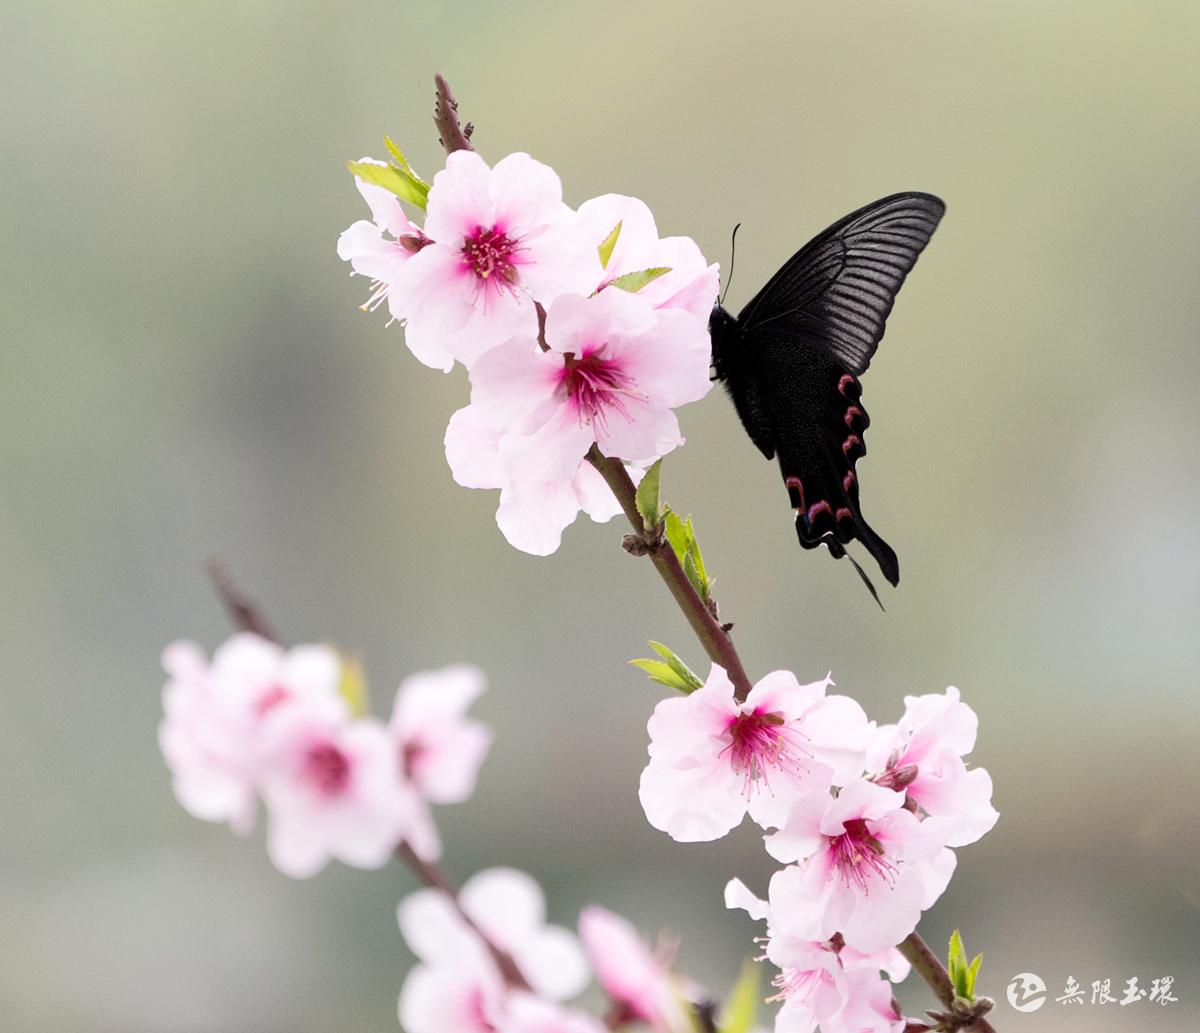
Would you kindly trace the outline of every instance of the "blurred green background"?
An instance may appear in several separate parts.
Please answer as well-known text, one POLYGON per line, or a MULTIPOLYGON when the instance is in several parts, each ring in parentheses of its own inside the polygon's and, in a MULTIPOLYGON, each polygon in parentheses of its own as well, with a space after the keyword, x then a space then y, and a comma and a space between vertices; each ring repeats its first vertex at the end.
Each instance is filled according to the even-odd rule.
MULTIPOLYGON (((17 1033, 303 1033, 395 1030, 395 998, 408 962, 392 910, 413 879, 399 868, 366 874, 336 865, 304 884, 271 869, 261 843, 191 819, 175 804, 156 744, 162 645, 184 635, 213 648, 229 631, 200 570, 207 556, 222 556, 291 641, 332 640, 363 655, 381 714, 403 674, 461 659, 484 666, 492 688, 476 709, 497 733, 478 796, 439 815, 456 877, 497 862, 529 869, 545 883, 558 922, 593 900, 682 935, 681 966, 719 992, 729 986, 757 928, 722 909, 721 887, 736 872, 761 891, 772 866, 749 826, 716 845, 677 845, 645 825, 635 794, 656 689, 623 662, 662 638, 701 667, 702 658, 650 567, 619 550, 620 526, 575 525, 554 557, 538 560, 508 548, 493 524, 496 495, 455 487, 441 455, 445 420, 466 399, 466 379, 421 368, 382 315, 357 312, 367 288, 334 255, 337 233, 366 212, 344 167, 392 134, 427 175, 441 163, 430 119, 433 71, 448 75, 486 157, 524 149, 559 169, 571 204, 609 190, 642 196, 666 233, 687 233, 724 266, 731 226, 741 220, 735 308, 808 236, 859 204, 902 188, 940 193, 950 212, 900 300, 865 388, 873 425, 861 473, 868 517, 900 554, 904 578, 880 615, 848 567, 799 550, 776 468, 760 459, 719 390, 681 414, 690 443, 665 466, 667 499, 694 514, 722 605, 753 677, 783 665, 814 679, 827 671, 879 721, 896 720, 903 695, 959 686, 982 720, 975 762, 991 769, 1002 821, 982 843, 960 850, 958 877, 921 927, 936 946, 959 924, 1005 1031, 1193 1031, 1200 1025, 1200 807, 1195 745, 1198 729, 1200 272, 1200 6, 1186 2, 479 4, 255 0, 195 4, 119 1, 7 5, 0 14, 0 422, 0 577, 6 599, 0 642, 8 673, 0 702, 0 1028, 17 1033), (1002 998, 1011 975, 1032 969, 1050 984, 1174 976, 1179 1004, 1011 1010, 1002 998)), ((902 996, 916 1014, 933 1000, 915 983, 902 996)))

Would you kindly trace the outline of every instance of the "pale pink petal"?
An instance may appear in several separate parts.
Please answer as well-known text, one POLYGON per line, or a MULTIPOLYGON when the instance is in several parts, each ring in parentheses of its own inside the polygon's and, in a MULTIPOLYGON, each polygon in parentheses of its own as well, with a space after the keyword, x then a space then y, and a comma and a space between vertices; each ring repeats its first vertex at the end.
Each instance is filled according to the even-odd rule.
POLYGON ((503 488, 496 516, 497 523, 506 540, 516 548, 532 555, 550 555, 560 547, 563 530, 575 520, 580 509, 573 484, 568 480, 512 484, 503 488))
POLYGON ((549 309, 546 321, 546 340, 551 350, 581 354, 598 348, 611 339, 642 336, 655 328, 657 321, 655 311, 648 303, 632 294, 619 290, 605 291, 591 298, 575 295, 565 295, 557 299, 549 309))
POLYGON ((479 225, 490 227, 492 223, 492 203, 489 194, 490 171, 485 161, 474 151, 458 151, 448 155, 445 167, 434 176, 427 202, 425 234, 437 242, 459 248, 466 234, 479 225))
POLYGON ((487 187, 494 215, 494 224, 511 237, 524 237, 539 230, 546 222, 569 215, 569 210, 562 202, 562 188, 560 179, 553 169, 521 152, 516 152, 502 159, 492 168, 487 187))
POLYGON ((501 463, 499 449, 501 433, 496 427, 484 419, 476 408, 468 406, 455 412, 450 419, 444 438, 445 454, 455 482, 465 487, 484 489, 502 488, 506 479, 501 463))
POLYGON ((626 404, 630 419, 614 414, 603 427, 595 427, 595 440, 602 453, 611 458, 620 458, 628 462, 652 460, 669 452, 684 443, 676 416, 671 409, 655 408, 634 401, 626 404))
POLYGON ((519 421, 533 420, 540 424, 561 407, 555 394, 561 377, 561 362, 542 352, 533 338, 516 337, 494 347, 478 359, 471 370, 471 406, 482 419, 499 428, 509 428, 519 421))

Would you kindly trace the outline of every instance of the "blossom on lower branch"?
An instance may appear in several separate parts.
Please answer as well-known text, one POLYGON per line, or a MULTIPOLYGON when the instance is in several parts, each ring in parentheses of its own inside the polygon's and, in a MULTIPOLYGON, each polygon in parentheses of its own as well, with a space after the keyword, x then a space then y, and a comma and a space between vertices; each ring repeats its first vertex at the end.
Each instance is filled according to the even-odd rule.
POLYGON ((407 1033, 492 1033, 496 1031, 566 1033, 582 1032, 583 1021, 550 1006, 540 1007, 521 1001, 519 993, 507 984, 485 940, 507 953, 535 995, 549 1002, 560 1002, 576 995, 588 981, 588 969, 576 937, 564 928, 546 924, 544 896, 534 880, 524 872, 497 868, 480 872, 465 883, 457 898, 460 911, 446 894, 432 889, 417 890, 402 901, 397 912, 401 932, 420 963, 407 975, 399 1000, 400 1021, 407 1033))
POLYGON ((792 672, 774 671, 758 681, 743 703, 736 700, 734 687, 723 668, 714 664, 704 686, 688 695, 660 701, 649 721, 649 762, 640 779, 640 798, 649 823, 682 842, 718 839, 740 823, 747 813, 763 827, 779 827, 797 795, 815 788, 827 796, 831 785, 841 786, 861 775, 870 726, 859 704, 844 696, 826 696, 830 678, 802 686, 792 672))
POLYGON ((163 693, 164 715, 158 735, 179 802, 194 816, 211 821, 227 821, 243 835, 253 827, 260 796, 268 812, 267 844, 272 861, 285 873, 299 879, 316 873, 333 857, 359 868, 382 866, 402 840, 426 861, 439 857, 440 843, 428 804, 460 802, 469 797, 491 738, 486 729, 466 717, 466 709, 485 687, 481 673, 465 665, 412 675, 398 689, 390 728, 371 716, 356 716, 342 691, 343 661, 327 646, 302 646, 287 650, 259 636, 241 632, 217 648, 210 664, 196 645, 182 641, 167 648, 162 660, 169 677, 163 693))
POLYGON ((827 792, 803 794, 793 805, 780 831, 766 837, 766 849, 777 860, 795 863, 772 876, 769 897, 773 911, 789 934, 816 941, 841 933, 848 944, 863 951, 876 951, 896 945, 915 929, 920 913, 931 906, 946 888, 955 866, 955 855, 947 847, 937 823, 924 823, 904 807, 904 795, 862 779, 841 789, 836 798, 827 792))
POLYGON ((768 922, 764 958, 780 969, 772 984, 778 992, 773 999, 783 1002, 776 1021, 775 1033, 810 1033, 819 1026, 823 1033, 899 1033, 905 1023, 894 1007, 891 983, 903 981, 911 967, 895 947, 867 954, 845 944, 840 936, 814 942, 780 931, 779 912, 752 894, 739 879, 730 880, 725 891, 726 907, 744 909, 752 918, 768 922))

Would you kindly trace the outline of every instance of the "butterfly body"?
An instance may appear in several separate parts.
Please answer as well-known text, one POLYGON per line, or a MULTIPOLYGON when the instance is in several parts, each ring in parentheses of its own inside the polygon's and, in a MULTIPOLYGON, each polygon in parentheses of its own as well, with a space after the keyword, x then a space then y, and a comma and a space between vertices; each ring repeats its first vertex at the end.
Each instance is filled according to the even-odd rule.
POLYGON ((717 304, 710 318, 714 375, 723 381, 748 435, 768 459, 777 458, 795 517, 797 535, 805 549, 824 544, 836 558, 846 555, 845 544, 857 538, 875 559, 887 580, 895 586, 899 578, 897 554, 868 525, 861 510, 856 462, 865 452, 865 432, 870 421, 862 400, 861 379, 880 340, 897 291, 945 210, 941 201, 927 194, 910 193, 884 198, 840 220, 794 255, 736 317, 717 304))

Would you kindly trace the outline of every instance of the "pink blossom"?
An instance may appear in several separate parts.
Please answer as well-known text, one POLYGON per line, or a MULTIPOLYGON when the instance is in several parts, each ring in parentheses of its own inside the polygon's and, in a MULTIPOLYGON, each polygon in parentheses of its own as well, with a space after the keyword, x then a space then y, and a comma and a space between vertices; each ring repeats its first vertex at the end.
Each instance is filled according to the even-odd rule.
POLYGON ((350 721, 339 700, 301 705, 296 703, 279 712, 263 730, 261 789, 268 811, 267 848, 273 862, 285 874, 302 879, 317 873, 332 857, 359 868, 377 868, 385 864, 405 833, 412 789, 403 782, 394 745, 383 724, 371 718, 350 721))
POLYGON ((692 1028, 681 1002, 686 989, 670 971, 670 953, 661 950, 656 954, 651 952, 632 925, 624 918, 596 906, 590 906, 581 913, 579 925, 580 936, 599 983, 614 1005, 608 1024, 613 1027, 643 1022, 659 1033, 682 1033, 692 1028))
POLYGON ((879 727, 868 750, 867 767, 876 773, 875 782, 906 790, 908 799, 942 826, 947 846, 958 847, 977 841, 994 826, 999 816, 991 804, 992 782, 989 773, 983 768, 967 769, 962 757, 973 749, 979 720, 969 706, 960 701, 959 691, 951 686, 945 693, 905 697, 906 711, 898 725, 879 727))
POLYGON ((825 792, 803 793, 794 801, 782 830, 766 838, 767 851, 780 861, 802 861, 773 875, 769 893, 771 909, 784 933, 806 940, 826 940, 839 931, 848 945, 866 953, 884 949, 901 942, 915 927, 921 912, 931 906, 944 890, 955 868, 955 858, 934 825, 923 823, 904 807, 904 795, 862 779, 845 786, 835 798, 825 792))
POLYGON ((593 441, 608 456, 645 466, 683 442, 673 408, 703 397, 711 387, 709 379, 710 344, 706 326, 680 309, 655 309, 647 300, 619 289, 608 289, 591 298, 566 294, 549 307, 544 334, 549 350, 542 352, 533 336, 517 336, 485 353, 471 369, 471 405, 483 422, 500 431, 499 451, 510 482, 535 483, 555 482, 574 477, 593 441))
MULTIPOLYGON (((367 276, 371 280, 369 299, 361 308, 372 311, 386 300, 393 320, 403 319, 403 312, 398 309, 392 288, 406 263, 429 242, 420 228, 408 218, 397 196, 384 188, 364 181, 356 176, 356 185, 371 211, 371 219, 356 221, 340 235, 337 244, 338 257, 351 263, 352 274, 367 276)), ((414 341, 406 336, 406 342, 417 358, 427 366, 449 370, 454 362, 447 352, 433 341, 414 341)), ((384 162, 364 157, 361 162, 383 166, 384 162)))
POLYGON ((397 691, 389 728, 404 779, 415 791, 406 795, 406 841, 423 860, 436 860, 441 854, 440 839, 428 804, 462 803, 473 793, 478 771, 491 743, 491 733, 481 724, 466 718, 466 709, 485 690, 485 680, 481 670, 467 665, 455 665, 437 671, 419 672, 404 680, 397 691))
POLYGON ((705 686, 688 695, 660 701, 648 723, 650 760, 641 777, 640 796, 648 821, 680 842, 718 839, 740 823, 747 813, 764 828, 781 825, 798 795, 816 788, 826 795, 830 785, 842 785, 860 776, 870 727, 860 707, 846 696, 825 696, 830 678, 803 686, 790 671, 775 671, 760 680, 741 704, 734 697, 734 688, 723 668, 713 664, 705 686))
POLYGON ((256 807, 255 786, 261 731, 267 719, 287 703, 322 701, 337 704, 341 665, 334 651, 320 646, 302 646, 288 651, 256 635, 244 633, 235 635, 216 650, 210 665, 197 645, 177 641, 163 653, 163 665, 169 676, 163 695, 165 717, 159 728, 159 743, 172 773, 176 796, 189 813, 206 821, 229 821, 235 832, 245 834, 254 827, 256 807))
MULTIPOLYGON (((500 488, 500 501, 496 516, 498 526, 511 545, 534 555, 549 555, 559 548, 563 532, 582 511, 598 522, 606 522, 621 512, 620 504, 602 478, 590 464, 581 460, 572 476, 541 481, 520 481, 512 479, 501 457, 501 443, 505 436, 503 429, 492 425, 473 407, 468 406, 456 412, 451 419, 445 435, 446 456, 455 480, 466 488, 500 488)), ((640 480, 641 471, 631 470, 634 481, 640 480)))
MULTIPOLYGON (((462 910, 493 945, 507 953, 537 996, 563 1001, 577 994, 587 982, 588 970, 577 940, 569 930, 545 923, 545 903, 541 889, 531 877, 514 869, 494 868, 480 872, 465 883, 457 897, 462 910)), ((476 931, 466 922, 446 895, 434 890, 419 890, 405 898, 398 910, 398 918, 405 940, 426 966, 437 969, 468 967, 492 971, 498 978, 492 957, 476 931)))
POLYGON ((515 992, 510 995, 504 1012, 497 1024, 497 1033, 607 1033, 607 1027, 590 1015, 574 1009, 569 1009, 522 992, 515 992))
POLYGON ((458 151, 448 156, 446 167, 435 176, 428 197, 424 233, 430 242, 405 264, 390 290, 396 312, 404 313, 407 340, 417 355, 443 353, 470 366, 486 349, 519 333, 536 338, 538 327, 535 301, 547 308, 560 293, 588 293, 599 280, 601 271, 596 243, 580 234, 577 216, 562 201, 561 183, 553 170, 522 153, 511 154, 490 168, 476 152, 458 151))
POLYGON ((719 289, 719 266, 708 264, 695 241, 687 237, 672 237, 660 239, 653 215, 640 199, 616 194, 608 194, 583 202, 578 211, 582 231, 587 238, 598 243, 605 241, 619 223, 620 230, 598 287, 602 288, 620 276, 656 268, 665 268, 669 271, 648 283, 637 293, 658 308, 681 308, 706 326, 719 289))
POLYGON ((398 747, 405 775, 417 791, 428 801, 438 804, 462 803, 474 793, 478 771, 491 744, 491 734, 485 726, 466 717, 466 710, 486 688, 484 674, 470 665, 454 665, 434 671, 419 672, 405 679, 397 691, 389 728, 398 747))
POLYGON ((727 908, 743 908, 754 918, 768 921, 768 932, 765 957, 781 970, 772 983, 778 991, 773 1000, 783 1001, 775 1026, 776 1033, 811 1033, 819 1026, 823 1033, 896 1033, 903 1028, 903 1020, 893 1011, 891 983, 879 977, 882 969, 893 983, 907 977, 910 966, 895 948, 867 954, 845 945, 840 936, 826 941, 807 941, 778 930, 768 903, 755 897, 738 879, 727 884, 725 895, 727 908))
POLYGON ((411 969, 404 980, 398 1002, 399 1021, 405 1033, 495 1033, 505 1010, 508 992, 494 966, 471 955, 440 964, 418 964, 411 969))

